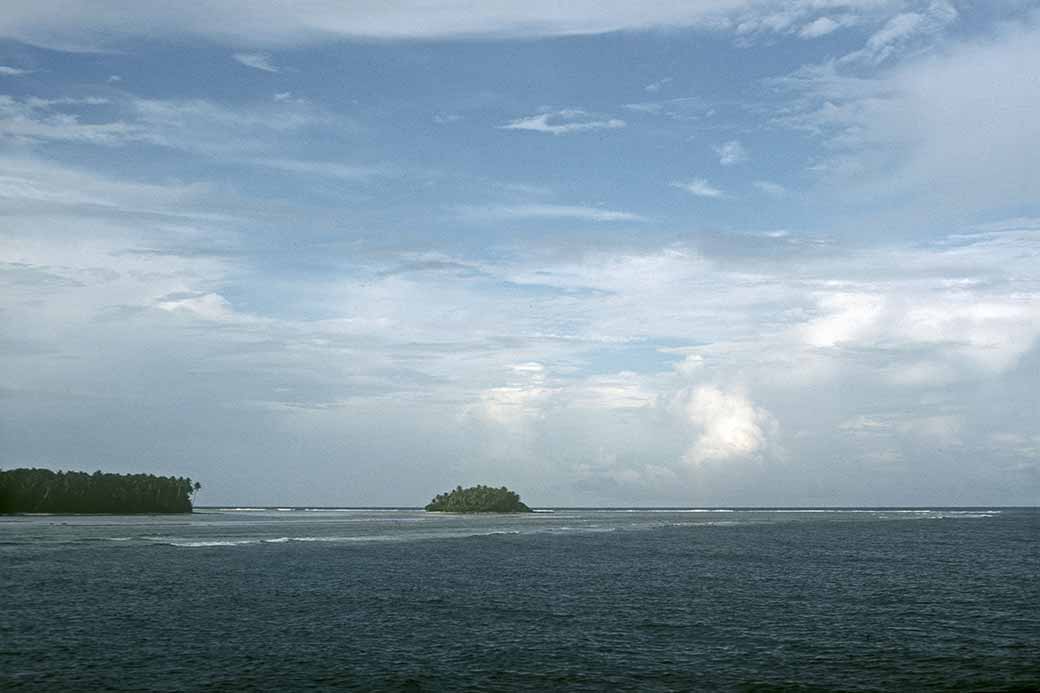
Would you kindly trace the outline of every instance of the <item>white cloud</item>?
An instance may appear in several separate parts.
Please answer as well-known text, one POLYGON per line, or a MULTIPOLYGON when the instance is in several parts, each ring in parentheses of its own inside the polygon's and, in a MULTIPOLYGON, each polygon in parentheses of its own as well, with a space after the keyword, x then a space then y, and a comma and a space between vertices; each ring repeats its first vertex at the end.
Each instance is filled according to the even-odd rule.
POLYGON ((647 102, 643 103, 635 103, 625 104, 623 108, 636 112, 651 114, 655 115, 661 113, 664 107, 664 104, 660 102, 647 102))
POLYGON ((898 423, 898 429, 903 433, 911 436, 926 444, 937 444, 946 446, 959 445, 963 442, 960 435, 964 424, 962 417, 955 415, 934 415, 919 417, 907 417, 898 423))
POLYGON ((615 118, 601 119, 580 109, 565 109, 540 114, 514 120, 499 127, 500 129, 529 131, 545 133, 555 135, 562 135, 595 130, 624 128, 627 122, 615 118))
POLYGON ((543 364, 536 362, 526 362, 512 365, 512 370, 515 372, 536 375, 544 374, 546 369, 543 364))
POLYGON ((858 24, 872 26, 885 22, 893 13, 905 8, 925 6, 932 0, 822 0, 783 0, 775 2, 755 2, 746 8, 736 10, 732 15, 732 27, 738 36, 746 40, 761 35, 797 35, 803 38, 812 38, 830 33, 840 27, 858 24))
POLYGON ((545 367, 539 362, 524 362, 510 365, 508 369, 512 381, 505 385, 487 388, 480 392, 478 404, 464 407, 464 415, 476 416, 480 419, 508 428, 519 429, 544 415, 544 409, 559 390, 549 383, 545 367))
POLYGON ((347 164, 340 162, 289 159, 269 157, 255 157, 257 158, 240 159, 235 162, 255 166, 269 168, 294 174, 317 176, 347 180, 364 180, 372 178, 394 175, 394 171, 391 167, 383 166, 372 166, 347 164))
POLYGON ((714 147, 715 152, 719 155, 719 163, 724 166, 729 166, 745 162, 749 159, 749 154, 747 150, 739 140, 732 140, 714 147))
POLYGON ((1040 434, 1019 433, 1006 431, 995 431, 988 436, 988 447, 999 454, 1007 454, 1028 460, 1027 464, 1032 468, 1037 468, 1040 464, 1037 460, 1040 456, 1040 434))
POLYGON ((805 343, 815 347, 828 347, 860 341, 867 336, 873 335, 881 326, 881 319, 883 315, 884 299, 875 295, 838 292, 828 292, 818 298, 818 307, 823 316, 810 321, 802 327, 805 343))
POLYGON ((826 18, 843 23, 880 24, 899 11, 941 16, 952 7, 942 0, 659 0, 651 3, 605 2, 574 0, 563 6, 551 0, 531 0, 527 2, 424 2, 420 0, 370 4, 319 2, 290 7, 277 0, 202 0, 190 3, 145 4, 114 0, 101 7, 86 0, 8 0, 0 20, 0 36, 53 47, 88 50, 116 42, 127 36, 196 35, 234 45, 287 45, 343 38, 410 39, 435 39, 477 37, 513 38, 596 34, 619 31, 646 30, 662 27, 691 27, 708 31, 729 31, 746 38, 761 34, 793 34, 826 18))
POLYGON ((28 74, 32 71, 29 70, 21 69, 3 65, 0 65, 0 76, 18 76, 28 74))
POLYGON ((705 178, 697 178, 686 181, 674 181, 669 184, 672 187, 680 189, 699 197, 718 198, 725 197, 725 193, 720 189, 712 185, 705 178))
MULTIPOLYGON (((148 310, 163 301, 195 298, 196 311, 216 318, 219 305, 211 295, 229 272, 230 264, 226 259, 203 251, 201 242, 224 248, 234 219, 208 206, 208 186, 181 184, 160 185, 110 179, 87 170, 70 169, 46 162, 3 158, 0 163, 0 212, 6 220, 0 239, 0 274, 10 278, 10 269, 21 267, 25 280, 5 287, 1 310, 19 323, 22 338, 53 340, 52 348, 68 352, 90 351, 114 340, 127 328, 141 344, 158 337, 148 310), (119 327, 105 320, 107 315, 129 310, 119 327), (197 250, 189 255, 163 251, 191 243, 197 250), (68 340, 64 335, 78 331, 78 337, 68 340)), ((55 371, 52 376, 57 382, 66 377, 79 381, 94 377, 89 369, 74 376, 66 370, 55 371)), ((12 373, 3 375, 10 382, 12 373)))
POLYGON ((673 368, 679 375, 689 378, 697 376, 703 371, 705 364, 704 356, 693 348, 662 348, 660 352, 677 354, 683 356, 682 360, 676 363, 673 368))
POLYGON ((753 185, 762 192, 772 197, 777 198, 785 197, 788 193, 787 189, 783 185, 769 181, 759 180, 761 181, 754 181, 753 185))
POLYGON ((673 77, 666 77, 649 84, 644 87, 644 90, 651 93, 655 93, 666 87, 668 85, 673 82, 673 77))
POLYGON ((699 430, 696 441, 686 454, 686 460, 694 465, 707 462, 749 458, 762 454, 771 444, 778 431, 778 424, 769 412, 753 404, 746 396, 736 391, 725 391, 715 386, 700 386, 693 389, 689 394, 685 409, 688 420, 699 430))
POLYGON ((156 303, 156 307, 165 311, 183 313, 210 322, 230 322, 237 319, 235 312, 228 301, 222 296, 216 293, 207 293, 198 296, 161 300, 156 303))
POLYGON ((481 392, 479 414, 489 420, 504 426, 513 426, 521 424, 531 418, 543 415, 541 405, 548 400, 552 393, 550 389, 535 385, 492 387, 481 392))
POLYGON ((851 293, 840 289, 821 293, 817 298, 818 316, 799 326, 800 338, 808 345, 819 348, 850 347, 886 351, 899 358, 885 367, 881 372, 891 383, 911 386, 943 383, 980 374, 996 374, 1010 369, 1031 347, 1040 333, 1040 296, 1030 293, 1000 297, 988 297, 966 288, 937 286, 928 291, 909 295, 903 288, 893 287, 886 291, 851 293))
MULTIPOLYGON (((366 413, 366 427, 400 435, 392 422, 427 420, 431 432, 420 447, 442 472, 469 455, 481 461, 478 473, 512 474, 562 488, 573 481, 646 494, 648 502, 694 492, 684 460, 696 467, 697 485, 733 482, 702 502, 798 502, 787 484, 802 486, 830 473, 835 488, 856 489, 861 462, 890 460, 908 466, 942 464, 937 486, 945 492, 968 479, 992 478, 991 465, 1018 465, 1028 440, 993 458, 962 463, 945 458, 989 444, 990 416, 1009 434, 1033 436, 1027 416, 1040 322, 1039 227, 1027 218, 929 244, 906 244, 870 249, 835 244, 822 254, 799 254, 796 262, 705 255, 692 246, 571 252, 532 247, 480 257, 359 255, 341 272, 293 280, 300 307, 263 315, 268 296, 285 285, 237 256, 148 252, 187 237, 193 249, 219 235, 222 226, 203 187, 109 181, 92 174, 3 159, 0 182, 0 287, 5 344, 35 339, 18 357, 5 353, 2 387, 44 398, 49 391, 106 402, 140 401, 228 410, 265 403, 263 430, 250 429, 267 444, 283 436, 286 422, 326 417, 332 431, 366 413), (840 424, 861 415, 886 422, 885 432, 859 433, 840 424), (790 464, 745 466, 724 461, 773 459, 783 443, 790 464), (424 264, 430 271, 394 272, 400 264, 424 264), (249 313, 240 314, 235 296, 248 296, 249 313), (160 212, 143 224, 134 210, 160 212), (752 499, 739 488, 769 488, 752 499), (484 440, 500 446, 485 455, 484 440)), ((351 449, 365 434, 318 439, 320 449, 351 449)), ((742 236, 748 244, 788 244, 799 237, 794 231, 785 237, 742 236)))
POLYGON ((803 38, 816 38, 827 35, 837 30, 841 25, 829 17, 824 16, 816 19, 804 25, 799 31, 799 36, 803 38))
POLYGON ((851 437, 857 446, 867 449, 872 449, 887 453, 886 446, 898 444, 905 446, 921 445, 950 447, 964 445, 960 435, 964 427, 964 419, 961 415, 941 412, 927 415, 916 415, 911 411, 897 411, 876 413, 868 415, 858 415, 840 423, 838 427, 844 435, 851 437))
POLYGON ((428 39, 481 36, 510 37, 579 35, 668 26, 694 26, 715 27, 725 23, 728 10, 750 6, 749 0, 671 0, 639 5, 576 0, 563 6, 550 0, 532 0, 528 2, 423 2, 416 0, 394 3, 365 4, 320 2, 291 7, 276 0, 205 0, 189 3, 147 4, 116 1, 99 8, 94 1, 9 0, 0 19, 0 35, 38 44, 68 48, 91 49, 128 35, 199 35, 231 43, 244 45, 302 43, 345 37, 389 39, 428 39))
POLYGON ((939 34, 950 24, 958 19, 958 11, 945 0, 933 0, 919 12, 904 12, 890 18, 883 26, 870 37, 863 48, 844 57, 842 62, 861 62, 874 65, 880 64, 907 47, 915 40, 922 39, 927 40, 939 34))
POLYGON ((825 147, 814 171, 820 175, 820 187, 835 202, 880 204, 893 212, 917 210, 921 222, 967 209, 976 214, 983 210, 1011 208, 1040 200, 1040 176, 1033 158, 1024 153, 1040 148, 1040 120, 1022 115, 1040 111, 1040 82, 1008 66, 1040 63, 1040 26, 1028 24, 1008 26, 993 37, 949 45, 944 51, 899 65, 873 78, 853 76, 834 64, 803 70, 775 83, 788 89, 795 101, 775 122, 815 134, 825 147))
POLYGON ((512 182, 501 182, 493 184, 495 187, 507 193, 511 193, 523 198, 532 197, 542 197, 549 196, 553 194, 552 188, 542 185, 528 183, 512 182))
POLYGON ((875 64, 882 62, 890 56, 895 51, 899 44, 909 39, 922 30, 925 20, 923 15, 915 13, 903 13, 894 17, 881 29, 870 37, 863 49, 845 57, 846 61, 857 60, 875 64))
POLYGON ((331 133, 352 127, 351 122, 331 117, 302 100, 230 107, 207 100, 169 100, 126 98, 115 100, 101 97, 45 99, 30 97, 20 99, 0 94, 0 138, 30 144, 53 141, 83 142, 96 145, 117 146, 139 143, 210 153, 231 154, 266 150, 271 137, 260 137, 260 133, 282 133, 320 126, 331 133), (103 112, 96 106, 108 106, 103 112))
POLYGON ((626 222, 646 221, 644 217, 634 213, 593 207, 547 204, 523 204, 519 205, 461 206, 455 209, 460 218, 473 221, 517 220, 524 219, 568 219, 598 222, 626 222))
POLYGON ((164 185, 123 181, 104 177, 91 172, 32 159, 3 157, 0 162, 0 208, 10 216, 38 214, 44 210, 53 215, 67 214, 89 218, 88 212, 106 212, 116 215, 141 214, 189 219, 199 218, 198 205, 212 189, 204 184, 181 183, 164 185))
POLYGON ((611 410, 640 409, 656 406, 659 395, 646 383, 644 378, 633 372, 622 372, 614 374, 590 377, 572 387, 566 392, 568 405, 582 409, 607 409, 611 410))
POLYGON ((353 129, 353 124, 349 120, 333 117, 302 99, 278 100, 231 106, 204 99, 179 100, 133 99, 125 105, 132 123, 145 133, 149 142, 167 147, 232 158, 270 156, 272 146, 282 141, 287 133, 319 129, 331 135, 353 129))
POLYGON ((236 61, 245 66, 262 71, 273 73, 278 73, 280 70, 273 63, 270 55, 263 53, 236 53, 231 57, 236 61))
POLYGON ((871 449, 858 451, 859 459, 863 462, 870 465, 881 465, 886 466, 899 464, 905 462, 905 455, 901 450, 893 448, 883 448, 881 449, 871 449))
POLYGON ((0 94, 0 138, 25 143, 44 141, 66 141, 105 145, 122 144, 132 141, 148 141, 150 137, 146 130, 137 124, 121 120, 114 120, 107 122, 85 122, 73 109, 100 105, 106 102, 102 99, 68 99, 48 100, 29 97, 20 99, 0 94))

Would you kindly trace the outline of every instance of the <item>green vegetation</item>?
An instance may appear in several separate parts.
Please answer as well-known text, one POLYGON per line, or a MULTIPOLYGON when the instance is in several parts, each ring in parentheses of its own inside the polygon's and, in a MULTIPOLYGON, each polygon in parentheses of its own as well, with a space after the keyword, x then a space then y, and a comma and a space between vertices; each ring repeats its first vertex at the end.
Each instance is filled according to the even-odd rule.
POLYGON ((193 495, 202 486, 186 478, 163 477, 146 474, 119 474, 52 471, 44 469, 14 469, 0 472, 0 513, 96 513, 119 514, 146 513, 191 513, 193 495))
POLYGON ((505 487, 497 488, 481 485, 464 489, 460 486, 448 493, 438 495, 425 507, 426 511, 456 512, 461 513, 490 512, 506 513, 531 512, 530 508, 521 501, 519 495, 509 490, 505 487))

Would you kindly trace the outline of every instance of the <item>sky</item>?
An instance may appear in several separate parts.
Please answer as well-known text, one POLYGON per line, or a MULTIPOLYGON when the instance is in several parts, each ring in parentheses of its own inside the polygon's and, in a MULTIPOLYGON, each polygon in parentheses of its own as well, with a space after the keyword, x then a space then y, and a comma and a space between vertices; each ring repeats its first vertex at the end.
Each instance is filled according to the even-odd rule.
POLYGON ((394 1, 199 0, 191 3, 101 0, 5 0, 0 20, 0 465, 184 475, 202 481, 201 505, 418 505, 456 484, 508 485, 534 506, 633 506, 1036 505, 1040 491, 1040 2, 929 0, 394 1))

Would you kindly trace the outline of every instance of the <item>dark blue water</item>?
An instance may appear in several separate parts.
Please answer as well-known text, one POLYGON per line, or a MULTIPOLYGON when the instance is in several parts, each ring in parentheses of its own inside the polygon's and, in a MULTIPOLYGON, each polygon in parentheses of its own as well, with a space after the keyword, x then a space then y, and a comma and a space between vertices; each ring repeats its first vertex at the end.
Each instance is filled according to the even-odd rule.
POLYGON ((0 688, 31 690, 389 690, 408 691, 959 690, 1040 691, 1040 511, 831 512, 641 512, 565 511, 506 517, 441 516, 412 512, 213 512, 187 517, 0 517, 0 688))

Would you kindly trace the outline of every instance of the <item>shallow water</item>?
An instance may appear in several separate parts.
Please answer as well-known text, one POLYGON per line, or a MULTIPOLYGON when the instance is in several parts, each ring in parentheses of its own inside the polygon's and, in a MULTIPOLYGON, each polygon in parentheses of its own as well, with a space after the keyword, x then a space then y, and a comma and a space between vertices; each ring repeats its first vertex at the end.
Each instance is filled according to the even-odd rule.
POLYGON ((346 689, 439 690, 1035 690, 1040 686, 1040 511, 1015 509, 793 510, 564 510, 505 516, 445 515, 398 509, 238 509, 207 509, 190 516, 24 516, 0 518, 0 688, 154 690, 346 689))

